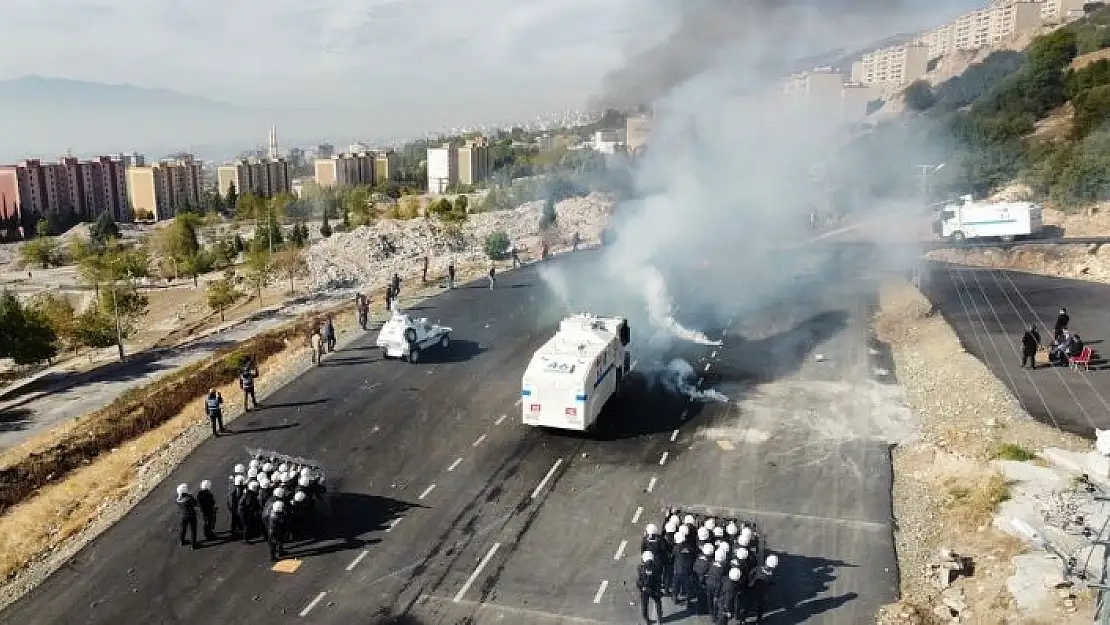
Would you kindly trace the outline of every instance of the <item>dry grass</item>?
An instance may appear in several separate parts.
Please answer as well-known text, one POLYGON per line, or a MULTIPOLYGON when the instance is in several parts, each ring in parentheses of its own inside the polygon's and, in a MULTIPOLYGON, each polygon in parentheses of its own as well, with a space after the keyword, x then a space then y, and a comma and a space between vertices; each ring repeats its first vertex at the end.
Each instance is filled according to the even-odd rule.
POLYGON ((945 485, 947 496, 945 502, 948 517, 962 528, 976 528, 990 524, 999 505, 1011 498, 1010 485, 1000 473, 995 472, 979 477, 971 479, 948 478, 945 485))

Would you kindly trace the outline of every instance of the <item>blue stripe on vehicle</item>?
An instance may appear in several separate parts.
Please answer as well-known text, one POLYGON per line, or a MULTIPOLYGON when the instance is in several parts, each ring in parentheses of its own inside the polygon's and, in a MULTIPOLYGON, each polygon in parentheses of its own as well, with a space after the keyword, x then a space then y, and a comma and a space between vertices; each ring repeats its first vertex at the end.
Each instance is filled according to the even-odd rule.
POLYGON ((1018 223, 1018 219, 1007 219, 1005 220, 997 220, 975 221, 964 221, 962 225, 992 225, 1014 223, 1018 223))
POLYGON ((522 389, 521 395, 525 397, 531 395, 531 391, 528 389, 524 389, 523 391, 522 389))
POLYGON ((597 380, 594 385, 594 388, 597 388, 604 380, 614 368, 614 364, 610 364, 602 374, 597 380))
POLYGON ((576 401, 578 402, 582 402, 586 401, 588 395, 584 394, 578 394, 580 395, 576 395, 576 401))

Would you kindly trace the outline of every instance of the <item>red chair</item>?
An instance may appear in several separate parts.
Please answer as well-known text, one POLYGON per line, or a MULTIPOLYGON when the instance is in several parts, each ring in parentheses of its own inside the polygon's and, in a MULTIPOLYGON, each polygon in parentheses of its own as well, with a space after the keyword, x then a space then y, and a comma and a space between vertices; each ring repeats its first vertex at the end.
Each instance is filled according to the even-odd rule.
POLYGON ((1089 370, 1090 364, 1095 355, 1093 349, 1085 346, 1079 355, 1070 358, 1069 360, 1071 368, 1077 370, 1081 367, 1085 370, 1089 370))

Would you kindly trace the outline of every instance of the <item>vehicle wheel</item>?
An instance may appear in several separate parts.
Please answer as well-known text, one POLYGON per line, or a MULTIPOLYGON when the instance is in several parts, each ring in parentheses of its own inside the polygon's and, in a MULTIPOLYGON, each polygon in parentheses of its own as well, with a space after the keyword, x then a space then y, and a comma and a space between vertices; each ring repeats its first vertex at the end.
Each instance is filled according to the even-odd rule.
POLYGON ((413 348, 409 353, 408 360, 410 364, 415 364, 419 362, 419 355, 420 353, 418 349, 413 348))
POLYGON ((450 339, 448 335, 444 335, 440 340, 440 347, 446 351, 450 346, 450 339))
POLYGON ((406 341, 411 344, 416 342, 417 338, 416 332, 413 328, 409 328, 405 330, 404 335, 406 341))
POLYGON ((962 231, 956 231, 951 235, 951 239, 954 243, 958 244, 962 244, 966 242, 966 237, 962 231))
POLYGON ((382 356, 383 360, 389 360, 390 358, 388 351, 388 349, 384 348, 382 348, 382 356))

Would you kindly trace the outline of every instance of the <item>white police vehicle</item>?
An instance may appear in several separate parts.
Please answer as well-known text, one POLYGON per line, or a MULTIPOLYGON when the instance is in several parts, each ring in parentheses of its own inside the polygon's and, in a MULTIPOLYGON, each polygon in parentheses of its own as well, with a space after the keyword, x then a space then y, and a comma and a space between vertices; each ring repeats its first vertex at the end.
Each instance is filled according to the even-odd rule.
POLYGON ((556 334, 535 352, 522 378, 521 403, 525 425, 584 431, 594 426, 603 407, 616 391, 632 367, 629 350, 630 332, 627 319, 620 317, 599 317, 587 314, 576 314, 563 319, 556 334))
POLYGON ((375 345, 381 349, 385 359, 398 358, 414 364, 420 361, 421 352, 432 348, 449 349, 451 328, 429 323, 426 318, 416 319, 405 313, 395 310, 379 331, 375 345))

